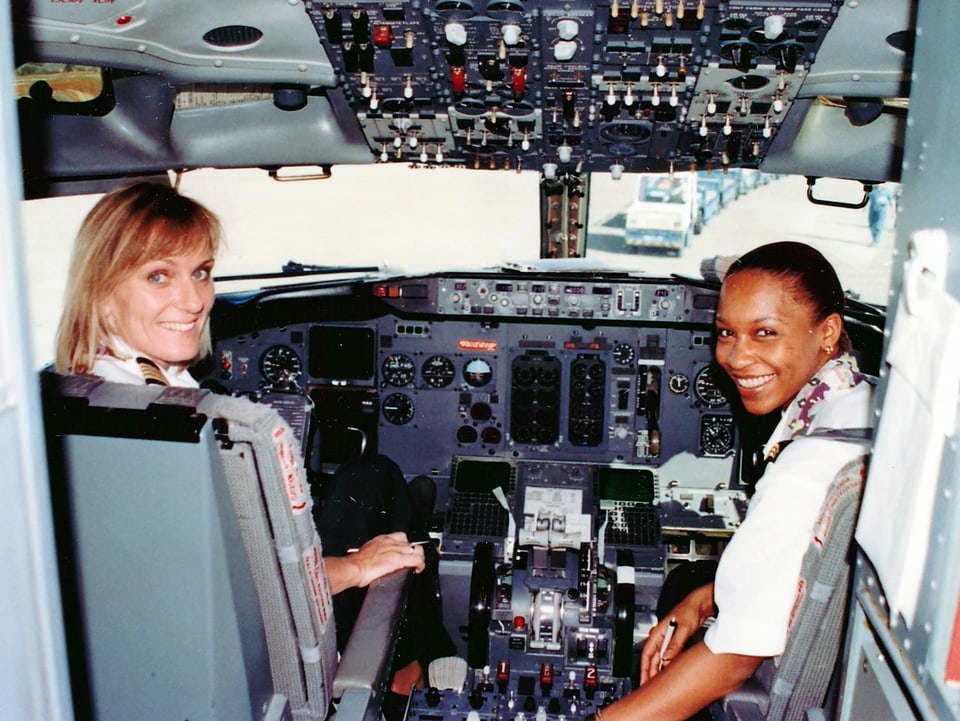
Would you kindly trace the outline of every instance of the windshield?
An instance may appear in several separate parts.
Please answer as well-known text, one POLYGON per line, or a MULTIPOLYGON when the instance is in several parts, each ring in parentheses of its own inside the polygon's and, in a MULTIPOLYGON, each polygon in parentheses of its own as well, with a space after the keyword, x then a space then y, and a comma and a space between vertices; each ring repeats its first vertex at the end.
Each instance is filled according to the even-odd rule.
MULTIPOLYGON (((632 247, 625 245, 625 225, 634 201, 634 185, 626 174, 619 182, 607 174, 594 174, 591 180, 591 198, 587 236, 587 258, 618 267, 644 271, 653 274, 677 274, 699 278, 711 267, 722 272, 733 258, 760 244, 784 240, 803 242, 819 249, 834 265, 848 294, 865 302, 886 306, 890 280, 898 188, 889 182, 883 185, 889 201, 881 217, 874 220, 880 229, 874 246, 868 207, 854 209, 812 204, 807 198, 807 179, 801 176, 773 176, 753 170, 732 170, 725 175, 719 171, 697 174, 698 215, 692 220, 695 226, 690 245, 677 251, 655 247, 632 247)), ((851 204, 862 201, 864 190, 860 183, 821 178, 814 187, 814 197, 851 204)))
MULTIPOLYGON (((328 180, 277 182, 261 170, 206 170, 187 173, 181 177, 181 191, 206 203, 223 221, 227 242, 215 269, 215 277, 279 272, 289 260, 306 265, 376 268, 395 274, 538 264, 541 241, 541 181, 537 172, 481 172, 464 168, 414 169, 399 165, 337 166, 328 180)), ((563 261, 563 267, 617 270, 661 276, 675 274, 698 278, 711 269, 723 269, 730 259, 759 244, 775 240, 797 240, 816 246, 834 263, 845 287, 861 300, 884 305, 889 285, 895 207, 887 212, 878 245, 872 248, 867 209, 850 210, 812 205, 806 198, 806 180, 800 176, 774 177, 747 170, 735 189, 714 187, 697 175, 697 231, 688 246, 676 250, 625 245, 625 223, 640 188, 663 194, 689 174, 658 177, 650 184, 626 173, 620 181, 600 172, 591 176, 585 257, 563 261)), ((91 195, 23 202, 36 364, 50 361, 73 239, 83 217, 99 196, 91 195)), ((860 184, 821 181, 816 192, 832 199, 857 200, 863 195, 860 184)), ((218 282, 220 292, 278 284, 277 278, 218 282)), ((709 175, 732 183, 733 172, 725 176, 718 171, 709 175)), ((679 205, 689 218, 690 205, 679 205)))

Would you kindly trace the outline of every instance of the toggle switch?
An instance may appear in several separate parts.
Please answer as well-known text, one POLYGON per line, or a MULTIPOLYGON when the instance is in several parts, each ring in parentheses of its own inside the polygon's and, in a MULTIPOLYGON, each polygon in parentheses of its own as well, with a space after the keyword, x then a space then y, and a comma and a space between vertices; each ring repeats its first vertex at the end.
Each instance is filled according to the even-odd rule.
POLYGON ((522 67, 511 67, 511 87, 515 98, 520 98, 525 94, 526 76, 526 70, 522 67))
POLYGON ((375 46, 381 49, 388 49, 392 46, 393 38, 392 29, 390 25, 376 24, 374 28, 373 38, 375 46))
POLYGON ((451 66, 451 84, 453 92, 461 96, 466 90, 466 67, 453 65, 455 66, 451 66))

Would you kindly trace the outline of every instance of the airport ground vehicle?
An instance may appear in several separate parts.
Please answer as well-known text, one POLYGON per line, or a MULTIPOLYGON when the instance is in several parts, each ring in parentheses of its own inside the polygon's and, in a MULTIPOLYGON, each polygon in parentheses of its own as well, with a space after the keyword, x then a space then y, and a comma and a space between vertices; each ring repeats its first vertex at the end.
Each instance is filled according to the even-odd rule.
POLYGON ((711 219, 720 212, 719 195, 715 190, 698 183, 698 197, 700 228, 702 233, 702 227, 711 221, 711 219))
MULTIPOLYGON (((718 2, 654 3, 592 5, 536 3, 277 3, 251 2, 48 3, 17 1, 0 37, 20 61, 68 62, 108 68, 106 103, 73 108, 38 88, 15 109, 9 97, 1 115, 4 169, 0 422, 4 465, 5 593, 3 694, 5 717, 66 720, 73 717, 43 451, 23 279, 19 198, 100 191, 116 179, 201 167, 267 168, 283 180, 294 166, 366 164, 381 170, 414 164, 425 174, 455 164, 503 183, 490 166, 532 173, 542 211, 527 242, 545 259, 590 258, 585 201, 609 174, 670 171, 721 159, 773 173, 903 183, 886 327, 893 333, 909 319, 898 307, 902 284, 921 263, 946 285, 945 309, 957 295, 957 208, 949 182, 959 160, 948 119, 956 116, 954 33, 960 14, 954 3, 890 1, 718 2), (950 254, 926 251, 922 230, 942 229, 950 254)), ((673 499, 693 510, 694 521, 666 516, 671 533, 644 544, 611 541, 634 553, 641 607, 649 603, 668 558, 716 554, 720 532, 695 528, 737 518, 742 488, 717 482, 733 478, 739 438, 709 372, 712 286, 705 280, 535 267, 517 261, 506 269, 341 276, 292 289, 222 296, 216 313, 217 367, 204 376, 235 392, 265 398, 311 398, 327 424, 325 458, 335 464, 339 430, 361 425, 381 448, 445 480, 443 548, 449 607, 469 627, 469 574, 473 556, 501 550, 506 535, 484 479, 511 488, 601 482, 615 488, 624 468, 654 494, 657 523, 673 499), (563 398, 563 413, 530 422, 546 406, 515 390, 512 381, 534 378, 536 393, 563 398), (331 334, 344 341, 350 353, 323 357, 331 334), (602 401, 575 381, 603 383, 602 401)), ((908 447, 932 442, 938 470, 909 471, 907 494, 890 501, 895 540, 908 539, 926 552, 915 587, 922 590, 912 620, 891 618, 863 553, 842 661, 846 681, 828 718, 957 719, 956 677, 948 670, 957 600, 958 473, 953 431, 919 431, 892 401, 878 410, 908 447), (930 516, 906 516, 906 509, 929 485, 930 516)), ((397 187, 373 190, 351 210, 355 221, 381 208, 378 230, 395 229, 410 208, 383 208, 397 187)), ((881 375, 882 403, 891 378, 875 313, 863 308, 861 338, 881 375)), ((470 228, 501 206, 488 203, 485 211, 447 221, 475 255, 484 243, 470 228)), ((927 371, 918 380, 955 409, 956 388, 927 371)), ((628 500, 637 517, 650 517, 649 498, 623 498, 612 492, 595 500, 614 507, 628 500)), ((537 684, 532 658, 557 658, 553 648, 510 657, 537 684)), ((449 189, 435 190, 425 217, 463 200, 449 189)), ((259 232, 272 245, 281 215, 278 211, 259 232)), ((316 217, 297 231, 320 246, 316 217)), ((495 653, 512 654, 507 637, 497 635, 495 653)), ((335 242, 348 247, 354 238, 347 227, 335 242)), ((792 226, 809 222, 799 213, 780 222, 792 226)), ((831 202, 818 180, 810 194, 831 202)), ((870 258, 854 247, 855 265, 870 258)), ((286 198, 295 183, 277 184, 286 198)), ((251 204, 241 222, 257 219, 251 204)))
POLYGON ((716 191, 718 195, 720 205, 722 208, 726 207, 739 197, 740 193, 739 172, 736 170, 726 172, 698 171, 698 182, 716 191))
POLYGON ((739 194, 742 195, 754 189, 760 181, 760 172, 752 169, 741 169, 738 175, 739 183, 739 194))
POLYGON ((696 175, 687 173, 673 175, 645 174, 638 179, 635 198, 626 213, 625 228, 625 244, 631 249, 644 247, 669 249, 678 252, 690 245, 693 235, 701 231, 703 223, 703 212, 700 207, 696 175))

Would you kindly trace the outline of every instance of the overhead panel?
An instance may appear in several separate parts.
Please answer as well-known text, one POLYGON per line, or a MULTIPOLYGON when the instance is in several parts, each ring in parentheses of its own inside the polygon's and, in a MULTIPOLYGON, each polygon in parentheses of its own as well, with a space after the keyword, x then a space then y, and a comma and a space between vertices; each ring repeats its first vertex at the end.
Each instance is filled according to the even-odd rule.
POLYGON ((452 163, 479 168, 545 168, 548 175, 585 170, 634 171, 758 165, 782 124, 842 3, 832 0, 761 2, 754 0, 618 0, 606 3, 499 0, 438 0, 434 2, 308 2, 304 5, 334 66, 346 100, 355 111, 372 153, 383 162, 452 163))

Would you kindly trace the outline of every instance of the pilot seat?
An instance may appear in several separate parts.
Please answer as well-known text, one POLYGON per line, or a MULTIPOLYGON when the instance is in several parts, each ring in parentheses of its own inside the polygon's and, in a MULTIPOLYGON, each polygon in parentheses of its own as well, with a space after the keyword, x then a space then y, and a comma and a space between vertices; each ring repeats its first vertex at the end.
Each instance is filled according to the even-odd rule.
POLYGON ((194 389, 114 384, 92 376, 43 375, 44 409, 75 709, 78 718, 213 721, 323 721, 332 711, 345 721, 378 719, 409 576, 403 570, 372 584, 342 659, 338 659, 330 592, 310 508, 310 495, 296 438, 285 420, 271 406, 194 389))
POLYGON ((867 456, 861 456, 845 465, 836 475, 827 492, 814 531, 814 536, 803 558, 797 601, 784 652, 781 656, 763 662, 752 677, 743 686, 714 705, 714 717, 723 721, 814 721, 832 717, 823 711, 830 705, 831 688, 844 636, 844 627, 850 600, 853 556, 853 536, 867 470, 867 456))

